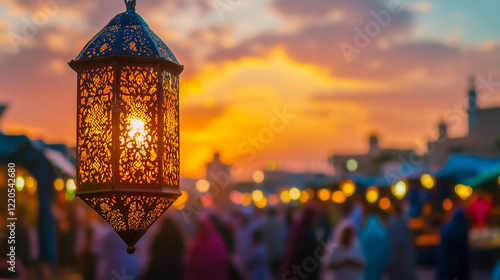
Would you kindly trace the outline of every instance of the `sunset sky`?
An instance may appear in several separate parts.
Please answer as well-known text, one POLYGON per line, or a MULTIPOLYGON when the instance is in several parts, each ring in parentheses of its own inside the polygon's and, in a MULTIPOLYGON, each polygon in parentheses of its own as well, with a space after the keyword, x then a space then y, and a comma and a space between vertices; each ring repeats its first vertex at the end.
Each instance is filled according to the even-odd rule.
MULTIPOLYGON (((500 32, 499 1, 440 0, 430 2, 389 0, 171 0, 165 1, 137 0, 136 10, 171 49, 185 69, 181 76, 181 169, 184 176, 199 177, 204 175, 204 164, 212 159, 212 153, 219 150, 223 161, 244 167, 236 179, 247 179, 254 170, 263 168, 268 160, 275 160, 280 170, 332 172, 325 159, 335 153, 366 152, 368 134, 377 133, 383 147, 417 148, 435 133, 437 123, 453 114, 461 115, 467 91, 468 78, 472 73, 484 80, 500 81, 500 32), (346 57, 341 46, 356 46, 356 53, 346 57), (377 14, 390 15, 390 19, 382 24, 374 22, 377 14), (387 7, 399 3, 402 10, 397 12, 387 7), (362 47, 356 43, 360 36, 367 38, 362 47), (367 29, 372 35, 360 35, 357 31, 367 29)), ((117 14, 126 10, 122 0, 95 1, 57 0, 28 1, 0 0, 0 102, 10 106, 0 121, 0 128, 7 134, 23 134, 52 143, 76 144, 76 75, 66 63, 74 59, 88 41, 117 14)), ((478 103, 483 107, 500 105, 500 90, 490 92, 478 103)), ((456 136, 466 134, 466 122, 464 118, 462 123, 453 126, 451 133, 456 136)))

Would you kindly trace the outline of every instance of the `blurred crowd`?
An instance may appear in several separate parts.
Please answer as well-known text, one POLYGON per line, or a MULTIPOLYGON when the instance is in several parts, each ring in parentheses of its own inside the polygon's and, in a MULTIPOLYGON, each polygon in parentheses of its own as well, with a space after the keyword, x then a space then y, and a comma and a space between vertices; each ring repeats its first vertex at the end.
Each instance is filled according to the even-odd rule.
MULTIPOLYGON (((262 209, 247 207, 225 211, 207 209, 189 217, 183 216, 182 211, 168 211, 138 244, 136 254, 130 255, 125 252, 125 244, 111 228, 100 219, 92 219, 83 224, 78 221, 77 206, 61 210, 58 220, 57 241, 58 269, 66 269, 73 279, 96 280, 124 279, 215 280, 266 280, 277 279, 340 280, 375 279, 409 280, 416 279, 413 239, 405 210, 400 201, 394 201, 394 209, 390 213, 364 209, 361 203, 346 203, 340 208, 323 208, 313 203, 300 207, 281 206, 262 209)), ((435 269, 435 279, 470 279, 468 235, 466 216, 463 209, 456 208, 441 229, 440 242, 435 269)), ((18 250, 18 255, 25 267, 32 266, 29 246, 18 250)), ((20 229, 17 238, 25 238, 24 244, 29 244, 29 234, 20 229)), ((48 274, 39 268, 38 279, 48 274)))

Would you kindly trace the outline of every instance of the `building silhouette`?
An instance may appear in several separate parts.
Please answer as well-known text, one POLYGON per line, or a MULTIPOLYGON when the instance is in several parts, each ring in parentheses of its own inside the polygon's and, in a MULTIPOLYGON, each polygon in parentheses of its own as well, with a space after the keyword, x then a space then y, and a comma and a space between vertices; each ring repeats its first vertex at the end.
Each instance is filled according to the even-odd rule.
POLYGON ((468 134, 463 137, 449 138, 447 129, 448 125, 442 121, 439 125, 439 139, 432 141, 428 141, 428 148, 427 157, 431 166, 439 166, 443 165, 448 157, 452 154, 472 154, 485 157, 496 157, 500 156, 500 107, 479 108, 478 103, 478 96, 475 81, 472 76, 469 81, 467 117, 468 119, 468 134))
POLYGON ((373 133, 369 138, 369 151, 364 154, 335 154, 329 158, 329 162, 334 168, 337 175, 345 175, 350 172, 354 172, 358 174, 369 175, 374 175, 384 173, 384 169, 388 169, 402 161, 408 160, 408 159, 413 152, 413 150, 386 148, 379 147, 378 136, 373 133))

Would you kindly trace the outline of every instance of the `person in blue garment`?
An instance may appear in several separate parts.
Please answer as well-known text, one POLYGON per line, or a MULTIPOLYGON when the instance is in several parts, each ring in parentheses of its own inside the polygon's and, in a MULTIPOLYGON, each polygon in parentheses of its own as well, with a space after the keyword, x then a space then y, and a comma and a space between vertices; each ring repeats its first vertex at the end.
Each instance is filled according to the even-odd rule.
POLYGON ((436 276, 436 280, 445 280, 449 279, 458 280, 466 280, 470 279, 469 256, 468 235, 468 231, 466 217, 463 208, 458 208, 449 222, 443 226, 440 233, 441 241, 438 250, 436 276))
POLYGON ((360 235, 360 239, 366 262, 364 277, 365 280, 381 280, 388 263, 390 248, 390 239, 388 230, 380 223, 378 215, 372 213, 368 218, 365 228, 360 235))
POLYGON ((389 218, 387 222, 387 227, 389 231, 391 244, 391 250, 387 272, 390 280, 398 280, 402 279, 407 280, 415 280, 414 255, 412 233, 408 226, 408 220, 407 215, 403 209, 400 201, 394 201, 394 213, 389 218))
POLYGON ((262 238, 262 229, 258 229, 254 231, 252 238, 253 239, 252 246, 246 258, 244 264, 247 271, 249 272, 247 280, 270 280, 272 279, 270 270, 268 265, 267 254, 267 250, 262 238))

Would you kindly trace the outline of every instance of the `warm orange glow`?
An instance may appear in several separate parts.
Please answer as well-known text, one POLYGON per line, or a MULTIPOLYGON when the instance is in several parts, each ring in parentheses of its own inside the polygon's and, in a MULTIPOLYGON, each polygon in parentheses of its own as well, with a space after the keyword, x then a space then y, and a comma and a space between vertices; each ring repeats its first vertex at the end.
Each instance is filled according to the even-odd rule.
POLYGON ((267 206, 267 201, 266 197, 261 197, 263 198, 257 201, 254 201, 254 204, 259 208, 263 208, 267 206))
POLYGON ((25 183, 28 193, 32 195, 36 193, 37 189, 37 181, 31 176, 26 176, 25 181, 25 183))
POLYGON ((261 183, 264 179, 264 173, 260 170, 258 170, 254 172, 252 177, 255 183, 261 183))
POLYGON ((63 179, 59 178, 54 181, 54 187, 56 191, 62 191, 64 188, 65 184, 63 179))
POLYGON ((345 202, 346 198, 345 194, 341 191, 336 191, 332 194, 331 198, 334 203, 336 203, 340 204, 344 202, 345 202))
POLYGON ((259 190, 254 190, 252 193, 252 198, 254 201, 254 202, 262 200, 264 197, 263 192, 259 190))
POLYGON ((196 184, 196 188, 200 193, 204 193, 208 191, 210 187, 210 183, 207 180, 203 179, 199 179, 196 184))
POLYGON ((249 193, 245 193, 243 194, 242 205, 245 206, 249 206, 251 204, 252 200, 252 195, 249 193))
POLYGON ((181 210, 185 207, 185 203, 186 203, 189 196, 187 192, 183 191, 181 191, 181 195, 173 204, 173 205, 176 209, 181 210))
POLYGON ((452 209, 453 205, 452 201, 450 199, 446 199, 442 202, 442 206, 444 210, 448 211, 452 209))
POLYGON ((379 189, 375 186, 370 186, 366 191, 366 195, 365 193, 366 200, 370 203, 374 203, 378 200, 379 196, 379 189))
POLYGON ((331 193, 329 189, 324 188, 319 190, 318 189, 317 195, 320 200, 325 201, 329 200, 331 195, 331 193))
POLYGON ((299 200, 303 203, 306 203, 309 199, 309 193, 306 191, 301 191, 299 200))
POLYGON ((435 180, 431 175, 427 174, 423 174, 420 179, 422 186, 423 186, 428 189, 432 189, 433 188, 435 184, 435 180))
POLYGON ((391 203, 389 199, 384 197, 385 198, 380 199, 379 203, 379 207, 384 210, 387 210, 391 205, 391 203))
POLYGON ((285 203, 285 204, 290 202, 291 201, 290 197, 289 192, 288 190, 283 190, 280 194, 280 198, 283 203, 285 203))
POLYGON ((463 200, 465 200, 471 196, 473 192, 472 188, 468 186, 460 184, 457 184, 455 187, 455 191, 458 196, 463 200))
POLYGON ((344 181, 340 186, 340 189, 346 197, 350 197, 351 196, 355 193, 356 189, 356 186, 353 181, 349 180, 348 181, 344 181))
POLYGON ((315 193, 313 189, 306 189, 305 191, 307 192, 308 196, 309 199, 313 199, 315 195, 315 193))

